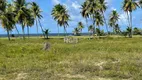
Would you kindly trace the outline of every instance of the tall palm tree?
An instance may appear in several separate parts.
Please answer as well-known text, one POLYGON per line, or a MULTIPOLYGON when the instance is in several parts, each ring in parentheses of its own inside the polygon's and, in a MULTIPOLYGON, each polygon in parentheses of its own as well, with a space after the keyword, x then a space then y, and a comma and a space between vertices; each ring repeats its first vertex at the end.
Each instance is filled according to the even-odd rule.
MULTIPOLYGON (((82 6, 81 4, 81 13, 82 17, 86 19, 86 23, 87 27, 89 27, 88 24, 88 20, 87 19, 89 18, 89 14, 90 14, 88 10, 88 4, 86 0, 83 4, 82 6)), ((89 35, 89 30, 88 33, 89 35)))
POLYGON ((6 2, 3 2, 3 9, 1 6, 0 13, 0 18, 2 27, 7 31, 8 40, 10 40, 10 33, 9 32, 14 28, 15 22, 13 19, 14 15, 13 17, 13 11, 12 13, 9 9, 9 7, 7 7, 6 2))
POLYGON ((103 16, 104 21, 106 28, 108 34, 108 27, 106 19, 104 13, 107 9, 107 2, 104 1, 106 0, 99 0, 99 9, 103 16))
POLYGON ((123 3, 123 8, 122 6, 123 9, 127 14, 129 26, 131 29, 131 35, 130 33, 129 38, 132 38, 132 33, 133 35, 132 30, 132 26, 133 28, 132 21, 132 12, 137 9, 138 5, 139 6, 137 2, 135 1, 137 0, 124 0, 123 3))
POLYGON ((11 4, 7 4, 7 8, 8 6, 7 10, 10 12, 12 12, 12 13, 14 17, 13 16, 13 21, 15 21, 15 25, 14 26, 18 34, 18 37, 20 35, 19 32, 18 27, 17 29, 15 18, 14 18, 16 15, 16 13, 14 13, 14 6, 11 4))
MULTIPOLYGON (((95 24, 98 28, 100 31, 100 26, 103 26, 104 25, 104 21, 103 18, 99 12, 98 11, 95 15, 95 24)), ((100 33, 99 36, 100 38, 100 33)))
POLYGON ((44 37, 45 37, 43 28, 41 24, 40 19, 44 17, 41 15, 41 12, 43 11, 41 11, 39 6, 34 2, 32 2, 31 5, 32 5, 31 9, 35 20, 36 21, 37 33, 38 35, 38 22, 39 24, 41 29, 44 37))
POLYGON ((54 6, 59 6, 60 7, 57 12, 57 13, 53 15, 55 15, 54 19, 58 21, 57 22, 59 25, 64 27, 64 32, 66 36, 67 34, 66 27, 69 26, 68 22, 70 17, 66 8, 66 7, 60 4, 58 4, 54 6))
MULTIPOLYGON (((34 24, 34 20, 35 20, 32 14, 30 14, 25 18, 24 22, 24 26, 28 26, 27 27, 28 39, 29 37, 29 28, 33 26, 34 24)), ((30 10, 30 9, 29 8, 29 10, 30 10)))
MULTIPOLYGON (((98 9, 99 5, 98 6, 99 2, 98 0, 86 0, 88 10, 87 8, 87 12, 89 12, 89 17, 92 18, 94 29, 95 29, 95 13, 99 11, 99 7, 98 9)), ((95 30, 92 32, 94 33, 95 30)))
POLYGON ((25 39, 25 34, 24 27, 25 29, 24 20, 25 20, 28 15, 29 17, 30 12, 27 7, 28 3, 27 4, 25 0, 14 0, 14 5, 15 11, 13 12, 17 13, 16 18, 15 16, 16 23, 17 21, 20 25, 21 23, 23 35, 23 39, 25 39))
POLYGON ((110 15, 109 19, 109 23, 110 27, 114 28, 113 29, 113 32, 115 32, 116 28, 116 24, 119 24, 117 23, 119 19, 119 15, 116 10, 113 10, 110 15))
POLYGON ((78 24, 78 28, 82 34, 82 28, 83 30, 84 26, 82 22, 79 22, 78 24))
MULTIPOLYGON (((54 20, 58 22, 58 18, 57 18, 59 14, 60 10, 62 7, 59 3, 58 5, 55 5, 53 9, 51 14, 54 19, 54 20)), ((59 27, 57 22, 58 32, 58 37, 59 35, 59 27)))

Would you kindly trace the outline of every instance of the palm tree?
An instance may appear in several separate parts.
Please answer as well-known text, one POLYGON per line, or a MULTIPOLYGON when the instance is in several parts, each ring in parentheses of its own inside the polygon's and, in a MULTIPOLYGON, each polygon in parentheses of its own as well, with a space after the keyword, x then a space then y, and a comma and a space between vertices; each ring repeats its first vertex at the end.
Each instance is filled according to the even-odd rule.
POLYGON ((78 28, 82 34, 82 28, 83 30, 84 26, 82 22, 79 22, 78 24, 78 28))
POLYGON ((66 7, 60 4, 58 4, 54 6, 59 6, 60 7, 57 12, 54 18, 56 21, 57 19, 57 22, 59 25, 64 27, 64 34, 67 35, 66 27, 69 26, 68 22, 70 17, 66 8, 66 7))
POLYGON ((2 27, 7 31, 8 40, 10 40, 10 33, 9 33, 14 27, 13 26, 15 25, 15 21, 13 19, 14 15, 13 17, 13 11, 12 13, 9 9, 9 7, 7 7, 6 2, 3 2, 3 9, 1 6, 0 13, 0 18, 2 27))
POLYGON ((24 21, 24 26, 28 26, 27 27, 28 39, 29 37, 29 28, 33 26, 34 24, 34 16, 33 18, 32 14, 29 14, 24 21))
MULTIPOLYGON (((109 22, 110 27, 114 28, 113 29, 113 34, 115 32, 117 23, 119 19, 119 16, 116 10, 113 10, 110 15, 109 22)), ((117 25, 117 27, 118 27, 118 26, 117 25)))
POLYGON ((103 16, 103 17, 105 24, 107 32, 108 34, 108 27, 106 19, 104 13, 106 11, 107 7, 107 2, 104 1, 106 0, 99 0, 99 9, 103 16))
POLYGON ((80 32, 81 31, 77 28, 74 28, 74 32, 73 30, 74 35, 78 36, 80 32))
POLYGON ((23 39, 25 39, 25 34, 24 27, 25 29, 24 21, 26 18, 26 17, 30 15, 30 12, 28 8, 27 7, 28 2, 27 4, 25 0, 14 0, 14 5, 15 11, 13 11, 17 14, 15 18, 16 22, 18 22, 20 25, 21 23, 23 35, 23 39))
MULTIPOLYGON (((86 1, 87 3, 87 7, 88 7, 87 11, 89 12, 89 17, 92 18, 94 28, 95 30, 95 17, 95 13, 99 11, 99 7, 98 9, 99 5, 98 6, 99 2, 98 0, 88 0, 86 1)), ((94 29, 93 33, 95 33, 95 31, 94 29)))
MULTIPOLYGON (((88 28, 88 22, 87 18, 89 18, 89 14, 87 2, 84 2, 82 6, 81 4, 81 13, 82 17, 86 19, 86 24, 88 28)), ((89 30, 88 33, 89 35, 89 30)))
POLYGON ((116 34, 119 34, 121 31, 119 25, 120 24, 116 24, 115 26, 115 30, 116 34))
POLYGON ((11 5, 13 4, 7 4, 7 8, 8 6, 7 10, 10 12, 12 12, 12 13, 14 17, 13 17, 13 21, 15 21, 14 25, 15 24, 14 26, 18 34, 18 37, 20 35, 17 27, 16 24, 15 18, 14 18, 16 15, 16 13, 14 13, 14 6, 11 5))
MULTIPOLYGON (((137 2, 135 1, 137 0, 124 0, 123 5, 123 10, 127 13, 129 26, 131 29, 132 30, 132 26, 133 28, 132 21, 132 12, 137 9, 138 5, 139 6, 137 2)), ((131 34, 130 33, 129 38, 132 38, 132 33, 133 35, 132 31, 131 30, 131 34)))
POLYGON ((32 5, 31 9, 35 20, 36 21, 37 33, 38 35, 38 22, 39 24, 41 29, 44 37, 45 37, 43 28, 41 24, 40 19, 44 17, 41 15, 41 11, 42 12, 40 9, 38 5, 34 2, 32 2, 31 5, 32 5))
MULTIPOLYGON (((59 14, 60 10, 62 7, 59 3, 58 5, 55 5, 53 9, 51 14, 54 19, 54 20, 58 22, 58 19, 57 18, 59 14)), ((59 27, 57 22, 58 32, 58 37, 59 35, 59 27)))
POLYGON ((44 34, 46 35, 46 39, 50 38, 49 37, 49 31, 50 33, 49 29, 45 29, 44 34))
MULTIPOLYGON (((100 31, 100 26, 103 26, 104 25, 104 21, 103 18, 99 12, 98 11, 95 15, 95 24, 98 28, 100 31)), ((100 33, 99 36, 100 38, 100 33)))
POLYGON ((90 25, 88 28, 88 31, 91 32, 89 33, 93 35, 94 29, 93 25, 90 25))

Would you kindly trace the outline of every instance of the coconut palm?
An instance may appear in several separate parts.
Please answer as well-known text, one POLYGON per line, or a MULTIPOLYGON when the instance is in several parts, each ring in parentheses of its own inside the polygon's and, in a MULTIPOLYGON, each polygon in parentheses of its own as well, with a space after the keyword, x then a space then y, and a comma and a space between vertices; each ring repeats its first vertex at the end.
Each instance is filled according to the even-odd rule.
POLYGON ((119 34, 121 31, 119 25, 120 24, 115 24, 115 30, 116 34, 119 34))
POLYGON ((129 26, 131 29, 131 35, 130 33, 129 38, 132 38, 132 33, 133 35, 132 30, 132 25, 133 27, 132 22, 132 12, 137 9, 138 5, 139 6, 137 2, 135 1, 137 0, 124 0, 123 3, 123 8, 122 6, 123 9, 127 14, 129 26))
POLYGON ((119 23, 117 23, 119 19, 119 15, 116 10, 113 10, 110 15, 109 20, 109 24, 111 28, 112 26, 113 30, 113 34, 114 33, 116 29, 116 25, 119 23))
POLYGON ((51 14, 53 15, 55 20, 57 20, 58 25, 65 27, 64 28, 64 32, 66 36, 67 34, 66 27, 69 26, 68 22, 70 17, 66 8, 66 7, 60 4, 58 4, 54 6, 59 6, 61 8, 58 9, 56 14, 51 14))
POLYGON ((15 21, 13 19, 14 15, 13 17, 13 11, 12 13, 9 9, 9 7, 7 7, 6 2, 3 2, 4 6, 3 4, 3 8, 1 7, 0 11, 1 9, 0 14, 0 19, 2 27, 7 31, 8 40, 10 40, 10 33, 8 32, 12 31, 13 27, 14 29, 15 21))
MULTIPOLYGON (((104 25, 104 21, 103 18, 99 12, 98 11, 95 15, 95 24, 98 28, 100 31, 100 26, 103 26, 104 25)), ((100 35, 99 36, 100 38, 100 35)))
POLYGON ((23 35, 23 39, 25 39, 25 34, 24 27, 25 29, 24 20, 25 20, 27 16, 29 16, 30 13, 27 7, 28 3, 27 4, 25 0, 14 0, 14 5, 15 11, 13 11, 17 14, 15 18, 15 19, 17 23, 21 24, 22 28, 23 35))
POLYGON ((14 8, 12 4, 7 4, 7 8, 8 6, 7 10, 10 12, 12 12, 12 13, 14 17, 13 16, 13 21, 15 21, 15 23, 14 27, 16 30, 18 34, 18 37, 20 35, 19 32, 18 27, 17 29, 15 18, 14 18, 16 15, 16 13, 14 13, 14 8))
POLYGON ((104 1, 106 0, 99 0, 99 9, 103 16, 104 21, 106 28, 108 34, 108 27, 106 19, 104 13, 107 9, 107 2, 104 1))
MULTIPOLYGON (((81 4, 81 13, 82 17, 86 19, 86 24, 88 28, 88 22, 87 18, 89 18, 88 3, 86 2, 84 2, 82 6, 81 4)), ((89 35, 89 30, 88 33, 89 35)))
POLYGON ((29 28, 33 26, 34 24, 34 20, 35 20, 33 16, 30 14, 25 18, 24 22, 24 26, 28 26, 27 27, 28 39, 29 37, 29 28))
POLYGON ((82 22, 79 22, 78 24, 78 28, 82 34, 82 28, 83 30, 84 26, 82 22))
POLYGON ((44 33, 46 37, 47 40, 49 37, 49 31, 50 33, 49 29, 45 29, 44 33))
POLYGON ((79 28, 74 28, 74 32, 73 30, 74 35, 76 35, 77 36, 81 34, 79 34, 80 32, 79 28))
MULTIPOLYGON (((55 5, 53 9, 51 14, 54 19, 54 20, 58 22, 58 19, 57 18, 59 14, 60 10, 62 7, 59 3, 58 5, 55 5)), ((59 27, 57 22, 58 32, 58 37, 59 35, 59 27)))
POLYGON ((31 5, 32 5, 31 9, 35 20, 36 21, 37 33, 38 35, 38 22, 39 24, 41 29, 44 37, 45 37, 43 28, 41 24, 40 19, 44 17, 41 15, 41 12, 43 11, 41 11, 39 6, 34 2, 32 2, 31 5))
MULTIPOLYGON (((95 30, 95 13, 99 11, 99 7, 98 9, 99 5, 98 6, 99 2, 98 0, 87 0, 88 11, 89 13, 89 17, 92 18, 94 28, 95 30)), ((94 29, 93 34, 95 31, 94 29)))
POLYGON ((93 25, 90 25, 88 28, 88 31, 91 32, 89 33, 93 35, 94 29, 93 25))

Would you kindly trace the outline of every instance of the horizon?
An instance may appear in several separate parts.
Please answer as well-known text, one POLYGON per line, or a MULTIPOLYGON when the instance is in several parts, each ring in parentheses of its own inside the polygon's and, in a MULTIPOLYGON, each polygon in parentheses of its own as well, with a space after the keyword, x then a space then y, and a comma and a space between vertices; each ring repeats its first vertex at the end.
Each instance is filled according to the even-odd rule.
MULTIPOLYGON (((41 23, 44 29, 48 29, 52 32, 49 33, 56 33, 58 32, 57 28, 57 24, 56 21, 54 21, 51 15, 52 7, 53 9, 54 5, 59 4, 59 3, 65 5, 67 9, 69 12, 71 19, 71 21, 69 21, 69 28, 68 26, 67 31, 68 33, 72 33, 72 32, 75 27, 77 27, 77 23, 81 21, 81 23, 82 21, 85 27, 83 30, 84 33, 87 33, 88 31, 86 25, 85 19, 81 16, 80 12, 80 8, 81 4, 86 0, 41 0, 43 1, 39 0, 27 0, 27 2, 36 2, 40 7, 43 12, 42 11, 43 19, 41 19, 41 23)), ((117 10, 118 14, 119 12, 120 18, 119 24, 121 29, 123 30, 127 27, 128 21, 127 21, 125 12, 121 9, 122 5, 122 1, 124 0, 116 0, 118 1, 110 0, 106 0, 106 1, 108 4, 108 8, 106 12, 105 11, 105 15, 108 21, 108 17, 110 16, 106 16, 110 14, 112 10, 117 10)), ((142 9, 137 9, 137 10, 133 12, 133 26, 136 27, 141 28, 142 23, 141 19, 142 20, 141 16, 142 10, 142 9)), ((30 27, 30 33, 36 34, 37 33, 36 31, 36 27, 34 24, 34 27, 33 25, 31 29, 30 27)), ((0 34, 6 34, 6 32, 1 26, 0 29, 0 34)), ((18 25, 17 23, 18 29, 20 32, 21 35, 22 33, 21 25, 18 25)), ((106 31, 105 26, 106 25, 102 26, 101 25, 101 29, 105 29, 103 30, 106 31)), ((60 27, 60 33, 63 33, 63 27, 60 27)), ((12 34, 16 34, 17 33, 15 29, 14 28, 12 34)), ((92 22, 91 19, 89 19, 89 26, 92 22)), ((41 29, 39 27, 39 33, 41 33, 41 29)), ((27 33, 26 29, 28 28, 25 28, 25 33, 27 33)), ((13 0, 7 0, 10 2, 13 0)))

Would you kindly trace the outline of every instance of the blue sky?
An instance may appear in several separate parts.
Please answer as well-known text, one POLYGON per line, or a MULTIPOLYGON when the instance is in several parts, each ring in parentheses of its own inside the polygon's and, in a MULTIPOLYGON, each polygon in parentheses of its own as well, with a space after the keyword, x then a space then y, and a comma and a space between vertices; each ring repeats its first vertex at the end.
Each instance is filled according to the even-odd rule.
MULTIPOLYGON (((52 7, 53 9, 54 5, 58 4, 59 3, 65 5, 68 10, 71 17, 71 21, 69 21, 69 25, 70 24, 68 28, 67 27, 67 32, 71 33, 76 26, 77 28, 77 24, 80 20, 81 21, 86 25, 85 20, 86 19, 83 19, 80 13, 80 5, 86 0, 27 0, 27 2, 29 2, 33 1, 37 3, 40 7, 43 12, 42 11, 43 19, 41 20, 42 26, 46 29, 50 29, 51 33, 56 33, 58 32, 57 28, 57 24, 56 21, 54 21, 51 15, 52 7)), ((115 9, 117 10, 120 16, 120 20, 119 22, 121 29, 125 29, 126 28, 128 23, 127 24, 127 19, 126 19, 127 17, 125 13, 124 11, 123 13, 122 6, 122 1, 124 0, 106 0, 106 1, 108 4, 108 8, 106 12, 105 13, 106 18, 108 19, 109 17, 110 12, 115 9)), ((137 10, 133 12, 133 25, 134 27, 138 27, 140 28, 142 24, 142 17, 141 12, 142 14, 142 9, 137 9, 137 10)), ((35 25, 31 28, 30 29, 30 33, 36 33, 36 27, 35 25)), ((0 34, 5 34, 6 32, 1 26, 0 29, 0 34)), ((21 26, 20 25, 16 25, 18 26, 18 31, 19 29, 20 33, 22 33, 21 28, 21 26)), ((87 26, 85 26, 85 29, 83 29, 83 32, 87 32, 87 26)), ((63 33, 63 29, 64 28, 60 27, 60 33, 63 33)), ((17 33, 15 29, 10 33, 17 33)), ((100 28, 105 30, 105 26, 103 26, 100 28)), ((92 22, 90 19, 89 21, 90 25, 92 22)), ((39 31, 41 34, 41 31, 39 27, 39 31)), ((25 27, 25 31, 26 33, 26 29, 25 27)), ((8 0, 10 1, 12 0, 8 0)))

